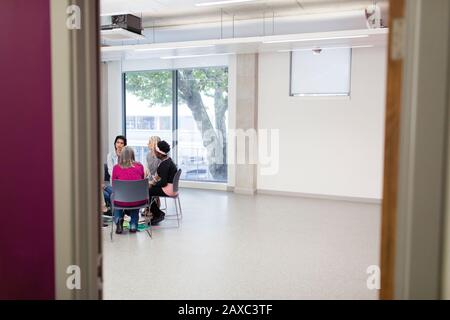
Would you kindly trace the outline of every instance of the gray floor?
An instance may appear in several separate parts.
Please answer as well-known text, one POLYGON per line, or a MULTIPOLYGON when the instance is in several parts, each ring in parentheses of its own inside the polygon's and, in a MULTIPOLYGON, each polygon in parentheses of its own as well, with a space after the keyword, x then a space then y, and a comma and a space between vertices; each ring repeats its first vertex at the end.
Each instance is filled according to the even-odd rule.
POLYGON ((109 228, 103 230, 104 249, 104 299, 273 299, 376 299, 379 293, 367 289, 366 281, 368 277, 366 271, 369 266, 379 264, 380 229, 380 205, 260 195, 252 197, 223 192, 183 189, 181 195, 184 216, 181 227, 176 229, 176 220, 165 221, 159 229, 154 230, 152 241, 146 233, 116 235, 113 243, 109 239, 109 228))

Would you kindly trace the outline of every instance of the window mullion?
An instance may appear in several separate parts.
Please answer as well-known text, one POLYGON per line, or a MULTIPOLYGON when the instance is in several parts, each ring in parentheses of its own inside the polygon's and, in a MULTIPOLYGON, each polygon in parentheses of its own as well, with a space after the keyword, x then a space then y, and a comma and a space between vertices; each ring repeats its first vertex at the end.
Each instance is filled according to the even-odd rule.
POLYGON ((175 163, 178 163, 178 71, 179 70, 175 69, 172 74, 173 78, 172 84, 173 92, 173 100, 172 123, 172 127, 173 139, 172 144, 173 148, 172 157, 175 163))

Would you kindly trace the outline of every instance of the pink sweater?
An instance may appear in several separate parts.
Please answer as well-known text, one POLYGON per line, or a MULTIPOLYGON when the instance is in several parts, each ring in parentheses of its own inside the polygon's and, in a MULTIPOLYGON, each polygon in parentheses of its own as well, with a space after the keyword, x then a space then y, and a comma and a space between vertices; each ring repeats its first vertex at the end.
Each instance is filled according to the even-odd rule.
MULTIPOLYGON (((143 165, 136 161, 131 168, 123 168, 118 165, 113 166, 112 176, 111 180, 113 185, 115 180, 124 180, 128 181, 139 180, 144 180, 144 169, 143 165)), ((124 202, 114 201, 115 204, 119 206, 127 206, 131 207, 136 206, 146 203, 146 201, 132 202, 124 202)))

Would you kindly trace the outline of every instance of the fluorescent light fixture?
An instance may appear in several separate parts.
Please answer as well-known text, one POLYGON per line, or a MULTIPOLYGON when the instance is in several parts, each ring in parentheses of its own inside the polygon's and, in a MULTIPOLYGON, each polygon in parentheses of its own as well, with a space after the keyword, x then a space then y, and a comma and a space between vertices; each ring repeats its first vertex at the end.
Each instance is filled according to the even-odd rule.
POLYGON ((198 46, 191 46, 173 47, 165 47, 153 48, 149 48, 135 49, 136 52, 152 51, 171 50, 182 49, 201 48, 206 48, 215 47, 215 45, 204 45, 200 46, 200 45, 198 46))
POLYGON ((125 15, 132 14, 131 12, 127 11, 120 11, 118 12, 112 12, 100 13, 100 16, 105 17, 103 16, 108 16, 125 15))
POLYGON ((236 4, 248 2, 253 2, 257 0, 224 0, 222 1, 215 1, 200 3, 196 3, 195 6, 200 6, 198 7, 205 6, 214 6, 223 5, 236 4))
POLYGON ((346 39, 365 38, 370 37, 367 35, 357 35, 353 36, 342 36, 336 37, 316 38, 311 38, 299 39, 281 40, 265 41, 262 43, 267 44, 281 43, 296 42, 317 41, 330 40, 346 39))
POLYGON ((214 56, 231 55, 236 54, 234 53, 217 53, 215 54, 211 54, 193 55, 175 56, 167 56, 159 58, 164 60, 169 59, 177 59, 192 58, 203 57, 214 56))
POLYGON ((283 53, 286 52, 290 52, 307 51, 311 51, 317 49, 328 50, 345 49, 368 48, 372 48, 375 46, 373 45, 362 45, 360 46, 352 46, 332 47, 323 47, 303 48, 296 49, 282 50, 278 50, 277 52, 283 53))

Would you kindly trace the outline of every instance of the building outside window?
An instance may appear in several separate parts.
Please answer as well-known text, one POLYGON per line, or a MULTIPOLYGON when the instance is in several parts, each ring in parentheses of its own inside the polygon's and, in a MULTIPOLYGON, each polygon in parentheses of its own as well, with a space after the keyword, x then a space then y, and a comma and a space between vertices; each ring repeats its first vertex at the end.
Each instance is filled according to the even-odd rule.
POLYGON ((211 67, 209 68, 196 68, 165 71, 131 72, 125 73, 126 129, 129 145, 135 148, 141 162, 145 161, 145 157, 148 151, 147 144, 150 136, 156 135, 176 146, 171 155, 173 159, 182 170, 182 179, 196 181, 227 182, 227 163, 228 103, 228 67, 211 67), (177 86, 178 90, 174 90, 173 79, 178 79, 177 86), (131 121, 132 116, 136 118, 135 123, 131 121), (172 127, 175 122, 177 127, 172 127))

